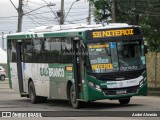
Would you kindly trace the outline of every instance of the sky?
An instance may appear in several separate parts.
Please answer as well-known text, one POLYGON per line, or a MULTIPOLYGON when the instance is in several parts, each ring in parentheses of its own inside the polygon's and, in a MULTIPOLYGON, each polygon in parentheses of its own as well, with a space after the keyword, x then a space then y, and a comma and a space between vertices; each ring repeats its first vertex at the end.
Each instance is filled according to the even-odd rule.
MULTIPOLYGON (((55 15, 52 13, 55 13, 60 10, 60 6, 61 0, 46 0, 49 3, 55 3, 56 5, 57 6, 52 6, 51 9, 47 7, 44 7, 35 11, 36 12, 32 12, 29 14, 24 16, 23 18, 22 31, 26 31, 29 29, 31 29, 40 26, 58 24, 58 18, 56 18, 56 13, 55 15), (52 8, 52 12, 51 10, 52 8)), ((15 33, 17 29, 17 12, 16 10, 11 3, 10 0, 0 0, 0 36, 3 31, 6 34, 11 33, 15 33), (4 17, 8 17, 9 18, 4 18, 4 17)), ((79 1, 74 3, 65 21, 65 24, 74 23, 87 23, 88 9, 88 4, 87 0, 81 0, 79 1)), ((23 9, 24 13, 28 12, 35 9, 43 6, 47 4, 43 1, 45 0, 22 0, 24 1, 23 9)), ((64 6, 65 12, 66 13, 67 13, 72 4, 75 0, 64 0, 65 2, 64 6)), ((20 0, 12 0, 16 7, 18 7, 18 1, 20 0)))

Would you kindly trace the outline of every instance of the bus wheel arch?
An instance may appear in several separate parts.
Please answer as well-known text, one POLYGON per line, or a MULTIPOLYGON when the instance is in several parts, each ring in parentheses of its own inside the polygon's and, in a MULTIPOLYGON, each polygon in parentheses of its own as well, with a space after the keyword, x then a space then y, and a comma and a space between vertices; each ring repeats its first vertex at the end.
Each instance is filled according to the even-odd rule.
POLYGON ((73 84, 71 80, 68 80, 67 85, 67 96, 68 100, 70 97, 70 89, 73 84))
POLYGON ((76 97, 76 93, 75 89, 74 84, 72 84, 69 90, 69 101, 72 107, 76 109, 83 107, 82 106, 82 101, 77 100, 76 97))
MULTIPOLYGON (((32 78, 29 78, 28 81, 28 89, 29 87, 30 82, 33 82, 32 78)), ((28 91, 29 93, 29 88, 28 91)))
POLYGON ((30 100, 32 104, 33 104, 37 103, 38 99, 36 95, 35 89, 33 81, 30 81, 29 84, 28 91, 30 100))
POLYGON ((47 101, 47 97, 39 96, 36 95, 36 91, 33 80, 30 78, 29 77, 28 84, 28 92, 30 100, 32 104, 41 103, 45 103, 47 101))

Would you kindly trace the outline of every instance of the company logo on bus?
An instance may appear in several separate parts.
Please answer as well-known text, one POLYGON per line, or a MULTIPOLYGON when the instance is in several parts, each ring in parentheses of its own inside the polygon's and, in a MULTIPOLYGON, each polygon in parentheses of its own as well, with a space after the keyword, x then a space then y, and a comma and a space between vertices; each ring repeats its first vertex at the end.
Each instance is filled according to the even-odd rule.
POLYGON ((43 76, 56 77, 64 77, 64 69, 62 68, 40 68, 40 75, 43 76))

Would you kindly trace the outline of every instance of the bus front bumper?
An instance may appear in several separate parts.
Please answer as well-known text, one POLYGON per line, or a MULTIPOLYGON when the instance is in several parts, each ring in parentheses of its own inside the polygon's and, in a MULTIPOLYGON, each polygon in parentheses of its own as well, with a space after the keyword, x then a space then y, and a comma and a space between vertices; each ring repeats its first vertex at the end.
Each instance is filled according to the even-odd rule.
POLYGON ((84 93, 84 101, 91 101, 98 100, 107 99, 114 100, 112 99, 128 98, 134 96, 140 96, 138 95, 146 96, 148 91, 147 90, 147 82, 146 82, 140 87, 138 86, 134 87, 126 88, 123 90, 124 89, 119 90, 115 90, 117 89, 111 91, 107 91, 103 89, 97 89, 89 85, 87 87, 87 91, 85 95, 84 93), (114 93, 111 93, 112 92, 114 93))

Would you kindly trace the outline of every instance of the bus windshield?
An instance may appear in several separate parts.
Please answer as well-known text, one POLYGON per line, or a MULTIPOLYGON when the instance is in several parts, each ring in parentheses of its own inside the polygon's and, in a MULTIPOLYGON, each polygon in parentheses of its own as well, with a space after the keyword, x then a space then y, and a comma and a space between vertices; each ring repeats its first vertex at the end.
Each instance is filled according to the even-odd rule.
POLYGON ((89 54, 88 59, 89 59, 88 64, 88 70, 93 72, 96 73, 103 73, 108 72, 121 71, 136 70, 144 68, 146 63, 145 64, 145 59, 143 51, 144 47, 142 43, 143 42, 136 40, 138 41, 125 41, 115 42, 97 43, 92 43, 88 44, 88 50, 89 54))

